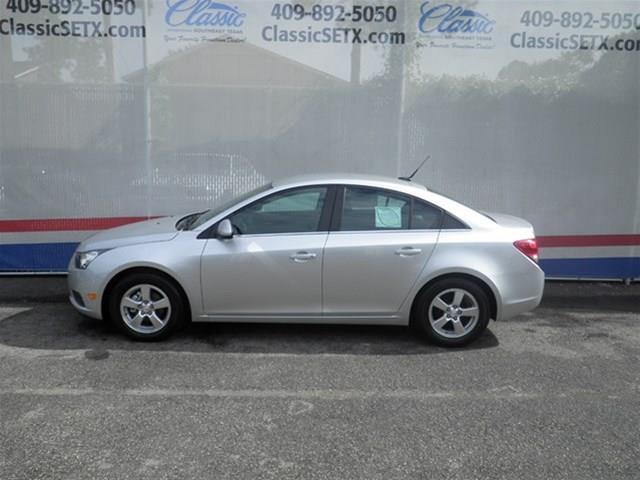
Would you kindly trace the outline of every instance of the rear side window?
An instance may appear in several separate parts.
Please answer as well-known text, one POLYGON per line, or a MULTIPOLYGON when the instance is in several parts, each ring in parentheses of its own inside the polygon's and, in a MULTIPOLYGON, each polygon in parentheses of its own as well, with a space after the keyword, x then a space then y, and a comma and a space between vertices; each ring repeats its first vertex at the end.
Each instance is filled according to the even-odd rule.
POLYGON ((342 231, 400 230, 409 228, 411 201, 410 197, 395 193, 377 189, 346 186, 344 192, 342 214, 340 229, 342 231))
POLYGON ((447 213, 445 213, 441 229, 469 229, 469 227, 454 217, 447 213))
POLYGON ((439 229, 442 221, 442 210, 429 204, 416 199, 414 198, 411 221, 411 229, 428 230, 439 229))

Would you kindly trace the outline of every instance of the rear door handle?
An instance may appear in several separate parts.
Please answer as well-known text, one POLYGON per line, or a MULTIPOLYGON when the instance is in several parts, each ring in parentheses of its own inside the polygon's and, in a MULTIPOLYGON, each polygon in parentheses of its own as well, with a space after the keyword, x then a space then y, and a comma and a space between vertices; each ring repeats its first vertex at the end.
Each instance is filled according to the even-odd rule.
POLYGON ((290 259, 294 261, 295 262, 299 262, 299 263, 308 261, 316 258, 317 255, 314 253, 304 251, 300 251, 290 255, 290 259))
POLYGON ((395 251, 395 254, 401 256, 405 257, 406 256, 412 256, 419 255, 422 251, 422 250, 418 248, 408 247, 404 247, 395 251))

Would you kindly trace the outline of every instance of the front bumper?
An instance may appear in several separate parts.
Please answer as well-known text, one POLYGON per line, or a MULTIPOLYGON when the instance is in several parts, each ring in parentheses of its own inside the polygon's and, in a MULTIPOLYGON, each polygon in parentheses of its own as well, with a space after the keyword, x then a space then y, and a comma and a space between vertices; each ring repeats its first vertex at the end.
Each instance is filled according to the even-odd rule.
POLYGON ((97 277, 92 273, 90 269, 82 270, 76 269, 74 265, 69 265, 68 275, 67 279, 70 303, 81 313, 87 316, 98 319, 102 319, 102 292, 101 283, 97 277))

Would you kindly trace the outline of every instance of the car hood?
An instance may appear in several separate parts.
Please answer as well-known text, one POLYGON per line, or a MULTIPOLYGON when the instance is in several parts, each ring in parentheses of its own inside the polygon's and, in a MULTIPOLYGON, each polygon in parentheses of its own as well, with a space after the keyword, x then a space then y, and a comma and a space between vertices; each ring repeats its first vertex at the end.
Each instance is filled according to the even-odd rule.
POLYGON ((104 249, 108 249, 135 244, 168 241, 176 237, 179 233, 174 226, 180 216, 159 218, 133 223, 102 231, 88 238, 82 242, 78 248, 79 251, 83 251, 104 249))

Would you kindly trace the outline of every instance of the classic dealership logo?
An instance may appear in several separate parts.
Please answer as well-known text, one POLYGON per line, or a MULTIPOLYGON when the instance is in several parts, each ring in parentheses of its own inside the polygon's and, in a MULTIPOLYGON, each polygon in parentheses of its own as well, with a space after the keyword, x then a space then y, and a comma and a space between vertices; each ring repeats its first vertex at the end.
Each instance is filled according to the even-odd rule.
POLYGON ((208 28, 212 27, 237 29, 243 26, 247 14, 241 11, 237 7, 233 7, 224 3, 207 0, 166 0, 167 8, 165 16, 165 22, 168 26, 175 27, 191 27, 208 28))
POLYGON ((429 45, 418 42, 418 46, 473 48, 493 48, 491 35, 497 22, 487 15, 472 9, 448 3, 435 3, 427 1, 420 6, 420 15, 417 26, 420 33, 431 39, 443 40, 450 40, 454 43, 431 42, 429 45))
POLYGON ((168 29, 164 36, 165 43, 177 43, 188 46, 205 42, 244 42, 246 38, 243 28, 247 14, 235 6, 210 0, 166 0, 166 10, 164 19, 168 29))
POLYGON ((419 30, 424 33, 432 33, 436 32, 453 34, 460 33, 466 34, 471 33, 489 34, 494 30, 495 21, 484 15, 473 10, 446 3, 435 5, 428 1, 421 5, 421 15, 418 24, 419 30))

